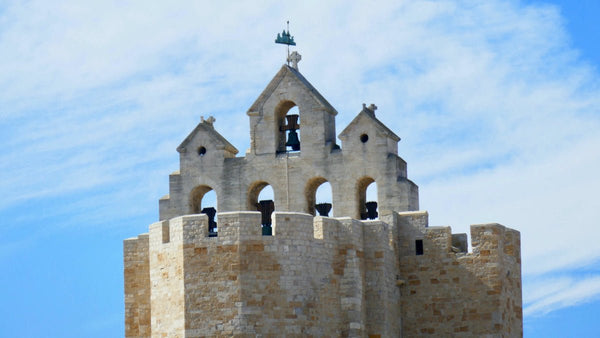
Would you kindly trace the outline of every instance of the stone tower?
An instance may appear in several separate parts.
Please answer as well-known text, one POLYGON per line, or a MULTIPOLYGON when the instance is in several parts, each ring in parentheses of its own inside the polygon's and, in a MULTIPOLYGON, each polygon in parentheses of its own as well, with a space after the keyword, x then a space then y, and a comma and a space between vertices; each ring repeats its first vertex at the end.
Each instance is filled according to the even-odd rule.
POLYGON ((407 178, 407 164, 398 154, 398 136, 376 118, 376 105, 365 106, 336 139, 335 118, 337 111, 300 73, 295 66, 283 66, 248 110, 250 125, 250 148, 243 157, 236 157, 238 150, 216 131, 213 118, 201 121, 179 146, 180 169, 169 176, 169 194, 159 200, 160 221, 149 226, 149 232, 124 241, 126 336, 187 337, 210 336, 317 336, 390 337, 424 335, 463 335, 522 336, 520 233, 498 224, 471 225, 472 252, 468 252, 467 234, 452 234, 449 227, 429 227, 427 211, 418 211, 418 187, 407 178), (331 186, 333 203, 316 205, 316 190, 327 181, 331 186), (274 200, 259 201, 259 192, 269 184, 273 190, 274 200), (216 192, 216 208, 203 205, 203 196, 210 191, 216 192), (366 190, 371 183, 377 185, 377 201, 367 201, 366 190), (299 115, 287 114, 293 106, 298 108, 299 115), (332 207, 334 217, 326 217, 332 207))

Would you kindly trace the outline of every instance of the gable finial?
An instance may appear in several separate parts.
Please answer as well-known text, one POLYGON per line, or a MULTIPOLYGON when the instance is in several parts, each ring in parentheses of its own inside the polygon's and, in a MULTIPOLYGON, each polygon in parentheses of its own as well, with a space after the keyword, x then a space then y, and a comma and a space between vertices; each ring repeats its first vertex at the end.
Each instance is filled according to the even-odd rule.
POLYGON ((201 116, 201 123, 203 123, 208 125, 212 127, 213 127, 213 125, 216 120, 212 115, 207 118, 209 119, 204 119, 204 116, 201 116))
POLYGON ((301 59, 302 58, 300 54, 296 51, 293 51, 290 56, 288 56, 287 60, 289 65, 290 61, 292 63, 291 66, 293 68, 296 70, 298 70, 298 63, 301 59))
POLYGON ((373 103, 372 103, 367 107, 365 103, 362 103, 363 111, 364 111, 373 115, 374 117, 375 113, 375 109, 376 110, 379 108, 373 103))

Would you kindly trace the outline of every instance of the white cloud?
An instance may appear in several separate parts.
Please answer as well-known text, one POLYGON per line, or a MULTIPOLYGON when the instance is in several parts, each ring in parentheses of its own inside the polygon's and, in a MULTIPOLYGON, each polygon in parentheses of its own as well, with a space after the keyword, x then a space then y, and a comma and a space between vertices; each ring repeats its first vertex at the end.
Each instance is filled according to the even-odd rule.
POLYGON ((600 294, 600 276, 584 276, 576 280, 575 278, 563 277, 554 279, 550 278, 531 283, 525 290, 526 297, 524 299, 524 316, 540 316, 557 309, 575 305, 591 301, 599 298, 600 294))
MULTIPOLYGON (((30 1, 7 4, 0 12, 0 121, 4 148, 0 150, 0 191, 6 192, 0 202, 0 211, 41 198, 54 198, 88 190, 92 194, 77 204, 76 211, 100 204, 94 213, 99 220, 112 209, 144 213, 138 201, 154 200, 167 191, 167 174, 178 167, 175 147, 204 115, 216 115, 216 126, 243 154, 248 145, 246 110, 282 64, 285 50, 271 41, 289 17, 302 59, 300 70, 340 112, 337 122, 339 132, 360 109, 362 103, 376 102, 380 119, 401 136, 400 153, 409 162, 409 176, 421 187, 421 206, 430 211, 432 224, 450 224, 458 231, 467 231, 467 224, 495 220, 522 231, 524 274, 541 276, 553 271, 564 271, 598 261, 600 251, 592 240, 598 237, 599 202, 594 194, 600 187, 596 175, 600 166, 600 138, 594 135, 600 124, 600 89, 597 72, 580 60, 572 48, 557 9, 546 5, 525 6, 513 1, 419 1, 348 5, 345 1, 329 2, 207 4, 199 2, 59 2, 30 1)), ((547 292, 527 310, 533 313, 571 304, 547 292)), ((577 297, 593 296, 595 288, 582 285, 577 297)))
POLYGON ((596 136, 580 141, 545 158, 519 158, 490 170, 485 170, 475 174, 461 177, 456 176, 432 181, 421 187, 422 202, 431 212, 432 223, 454 224, 456 230, 466 231, 468 224, 491 222, 499 222, 517 229, 521 232, 524 274, 542 274, 553 270, 577 268, 600 259, 600 249, 597 245, 598 219, 600 219, 600 202, 594 197, 600 186, 600 182, 596 179, 600 154, 597 150, 600 143, 600 137, 596 136))

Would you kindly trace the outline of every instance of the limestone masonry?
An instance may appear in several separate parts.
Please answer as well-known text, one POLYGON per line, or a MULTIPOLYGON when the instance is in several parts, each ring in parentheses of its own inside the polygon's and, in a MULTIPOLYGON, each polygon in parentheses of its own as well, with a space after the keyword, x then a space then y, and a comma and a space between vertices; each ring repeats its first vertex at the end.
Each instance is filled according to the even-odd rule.
POLYGON ((149 226, 149 232, 124 241, 125 314, 126 337, 194 337, 207 336, 270 337, 358 337, 467 336, 507 337, 522 336, 520 233, 499 224, 471 225, 472 252, 468 252, 467 234, 452 234, 450 227, 429 227, 427 211, 419 211, 418 187, 407 178, 407 164, 398 154, 398 137, 375 117, 375 105, 365 106, 336 139, 335 117, 338 111, 299 73, 295 62, 292 67, 284 64, 247 112, 250 122, 250 148, 243 157, 236 157, 238 150, 215 130, 213 118, 203 119, 177 149, 180 155, 180 170, 169 175, 169 194, 159 200, 160 221, 149 226), (331 204, 317 202, 316 191, 325 181, 331 185, 331 204), (259 193, 267 186, 273 187, 273 200, 259 200, 259 193), (370 184, 377 184, 377 201, 368 201, 366 190, 370 184), (217 194, 217 205, 207 205, 203 198, 211 190, 217 194), (287 113, 296 105, 300 116, 287 113))

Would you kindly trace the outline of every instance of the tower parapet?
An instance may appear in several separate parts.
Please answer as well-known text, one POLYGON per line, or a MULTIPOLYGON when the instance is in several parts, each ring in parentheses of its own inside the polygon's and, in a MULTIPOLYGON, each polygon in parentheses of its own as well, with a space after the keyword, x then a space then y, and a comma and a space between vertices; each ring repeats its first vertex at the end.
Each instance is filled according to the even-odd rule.
POLYGON ((452 245, 457 236, 452 234, 450 227, 426 227, 426 213, 404 213, 399 215, 400 223, 403 228, 410 230, 400 234, 400 242, 402 246, 400 260, 400 275, 406 285, 403 289, 402 304, 403 333, 409 336, 427 334, 455 334, 478 335, 493 334, 515 336, 522 335, 521 265, 520 254, 520 233, 496 223, 475 225, 471 226, 472 253, 452 245))
MULTIPOLYGON (((335 219, 300 213, 279 212, 273 213, 273 236, 263 236, 260 227, 260 214, 256 212, 230 212, 219 214, 219 236, 213 237, 208 236, 208 220, 206 215, 188 215, 152 224, 148 235, 125 241, 128 247, 148 242, 148 267, 136 266, 126 270, 126 275, 143 276, 146 269, 150 271, 145 280, 137 279, 138 285, 146 285, 150 288, 144 292, 142 304, 150 303, 155 310, 140 319, 152 322, 152 334, 178 334, 182 336, 196 336, 202 334, 298 334, 303 333, 322 336, 363 335, 371 325, 365 309, 389 310, 394 315, 393 303, 397 305, 399 293, 393 281, 384 296, 364 297, 369 294, 378 295, 377 286, 393 280, 395 263, 388 224, 377 221, 359 221, 348 218, 335 219), (248 323, 263 323, 260 327, 248 323)), ((399 333, 399 326, 392 326, 380 332, 399 333)), ((126 290, 131 294, 136 294, 136 288, 126 290)), ((127 335, 135 335, 132 329, 127 335)), ((132 261, 132 256, 125 257, 132 261)))

